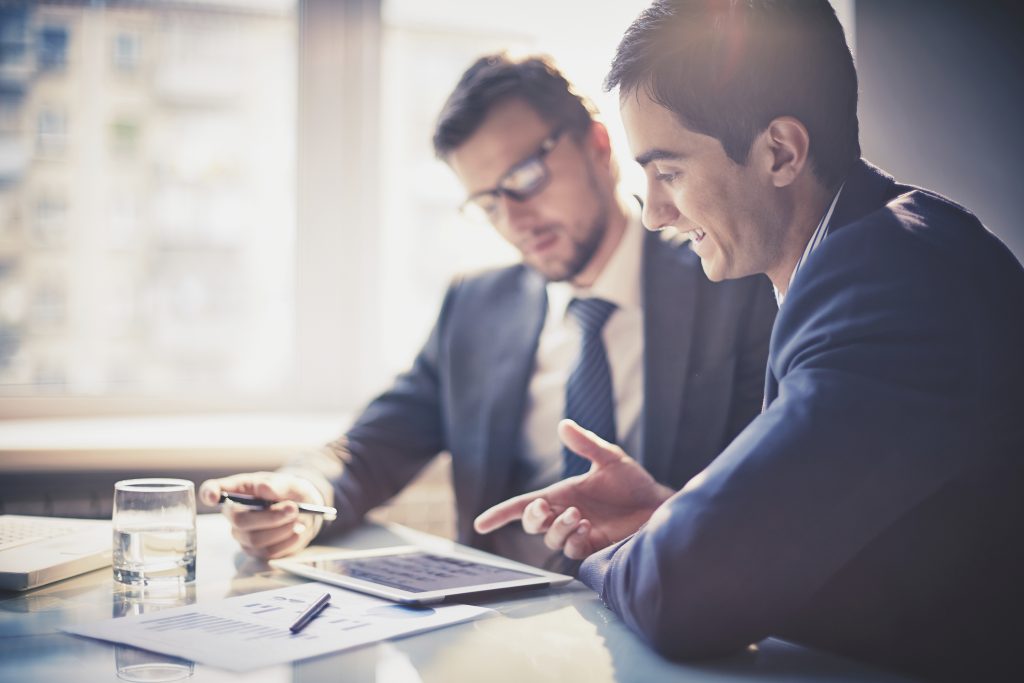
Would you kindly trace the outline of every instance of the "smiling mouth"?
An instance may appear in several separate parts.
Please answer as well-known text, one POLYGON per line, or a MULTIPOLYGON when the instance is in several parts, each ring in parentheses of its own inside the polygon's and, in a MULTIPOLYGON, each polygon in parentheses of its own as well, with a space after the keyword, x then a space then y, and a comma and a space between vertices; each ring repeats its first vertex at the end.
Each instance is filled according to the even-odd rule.
POLYGON ((697 228, 686 233, 688 238, 695 243, 698 243, 703 240, 706 235, 705 231, 703 229, 697 228))

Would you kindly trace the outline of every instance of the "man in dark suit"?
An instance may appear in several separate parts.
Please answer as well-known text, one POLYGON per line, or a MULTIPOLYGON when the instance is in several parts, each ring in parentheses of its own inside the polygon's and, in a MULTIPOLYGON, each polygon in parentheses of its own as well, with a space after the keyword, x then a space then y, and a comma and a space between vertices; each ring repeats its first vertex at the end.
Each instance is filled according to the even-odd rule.
MULTIPOLYGON (((759 412, 768 338, 775 311, 768 282, 760 277, 727 283, 710 283, 680 235, 644 232, 637 199, 617 193, 617 170, 605 128, 552 64, 543 58, 516 60, 496 54, 479 60, 465 73, 440 114, 434 146, 468 191, 467 209, 476 211, 522 253, 522 264, 455 280, 445 297, 437 323, 410 370, 368 406, 342 438, 279 472, 244 474, 204 483, 202 500, 213 505, 222 490, 248 493, 275 500, 325 502, 340 508, 332 533, 352 527, 367 511, 400 491, 438 452, 451 452, 460 541, 536 564, 561 556, 515 528, 484 538, 471 528, 475 515, 507 497, 556 481, 584 462, 561 447, 555 428, 566 414, 641 454, 639 459, 656 480, 677 488, 698 472, 759 412), (601 325, 590 333, 573 318, 590 320, 603 310, 601 325)), ((227 510, 237 539, 249 553, 273 558, 306 546, 319 528, 299 520, 294 502, 282 502, 266 511, 227 510)))
POLYGON ((670 226, 688 233, 712 281, 766 272, 776 288, 780 309, 771 338, 764 411, 702 472, 676 493, 650 478, 624 451, 566 423, 561 428, 569 446, 595 463, 588 474, 505 502, 477 519, 482 533, 521 517, 524 528, 584 562, 578 575, 660 653, 681 659, 726 655, 771 634, 938 680, 1021 680, 1017 654, 1024 626, 1024 271, 1017 259, 964 208, 927 190, 903 185, 859 158, 856 72, 839 23, 827 0, 716 2, 709 0, 658 0, 635 21, 621 41, 607 84, 618 89, 630 146, 649 179, 643 219, 652 230, 670 226))

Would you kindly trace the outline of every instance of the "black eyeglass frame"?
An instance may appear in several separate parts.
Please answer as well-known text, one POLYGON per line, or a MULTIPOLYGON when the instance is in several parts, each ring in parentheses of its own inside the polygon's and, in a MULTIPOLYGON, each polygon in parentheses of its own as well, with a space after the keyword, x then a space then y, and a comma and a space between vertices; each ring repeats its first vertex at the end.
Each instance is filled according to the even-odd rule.
POLYGON ((460 206, 460 211, 464 213, 471 207, 475 206, 489 217, 494 215, 498 206, 497 200, 503 195, 517 201, 525 201, 539 194, 548 184, 551 178, 550 170, 545 162, 545 158, 553 151, 562 135, 569 131, 564 125, 556 128, 541 142, 536 152, 514 164, 502 176, 495 187, 477 192, 469 196, 460 206), (536 181, 524 188, 512 188, 505 186, 517 173, 534 164, 538 164, 541 172, 536 181), (495 201, 487 206, 479 201, 486 197, 493 197, 495 201))

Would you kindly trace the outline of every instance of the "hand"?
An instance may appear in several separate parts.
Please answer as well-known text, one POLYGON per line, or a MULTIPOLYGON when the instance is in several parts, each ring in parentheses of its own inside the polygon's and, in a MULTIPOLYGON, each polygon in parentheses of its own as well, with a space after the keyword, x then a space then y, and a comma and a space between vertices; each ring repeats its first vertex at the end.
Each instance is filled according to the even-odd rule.
POLYGON ((262 558, 275 558, 293 553, 307 546, 320 530, 323 519, 315 515, 304 515, 301 520, 296 502, 324 504, 323 496, 311 482, 290 474, 271 472, 255 472, 204 481, 199 490, 200 500, 208 505, 217 505, 221 492, 243 493, 278 502, 263 510, 227 503, 221 509, 231 523, 233 536, 248 554, 262 558))
POLYGON ((569 448, 593 463, 588 473, 565 479, 543 489, 515 497, 494 506, 477 517, 474 526, 478 533, 488 533, 520 518, 524 529, 529 534, 545 533, 544 543, 553 550, 561 549, 569 559, 581 559, 634 533, 674 491, 657 483, 645 469, 617 446, 609 443, 570 420, 563 420, 558 426, 560 439, 569 448))

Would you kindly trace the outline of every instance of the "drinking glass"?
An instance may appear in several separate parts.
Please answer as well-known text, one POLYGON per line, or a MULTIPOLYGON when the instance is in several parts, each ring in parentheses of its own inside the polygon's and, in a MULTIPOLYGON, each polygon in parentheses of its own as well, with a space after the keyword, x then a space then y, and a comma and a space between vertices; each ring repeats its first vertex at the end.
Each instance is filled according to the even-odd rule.
POLYGON ((191 481, 179 479, 151 478, 120 481, 115 484, 112 521, 113 525, 113 574, 116 581, 128 585, 149 585, 173 583, 192 583, 195 579, 196 557, 196 511, 194 485, 191 481))

